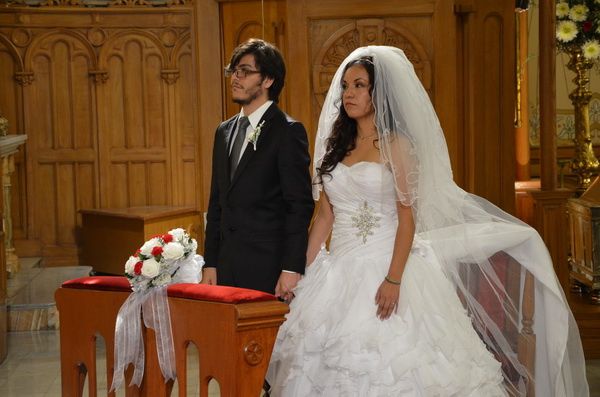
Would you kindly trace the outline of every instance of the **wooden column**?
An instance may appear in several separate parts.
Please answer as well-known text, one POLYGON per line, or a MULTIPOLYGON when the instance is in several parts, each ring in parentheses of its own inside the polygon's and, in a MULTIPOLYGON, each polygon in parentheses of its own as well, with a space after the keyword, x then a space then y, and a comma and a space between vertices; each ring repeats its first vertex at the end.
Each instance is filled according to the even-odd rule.
POLYGON ((573 190, 557 189, 557 159, 556 136, 555 64, 556 60, 555 39, 555 0, 540 0, 539 5, 539 36, 540 138, 540 182, 538 186, 534 181, 517 189, 517 207, 519 211, 518 216, 535 227, 547 246, 553 261, 555 270, 562 286, 566 292, 569 288, 569 269, 567 259, 569 249, 568 222, 566 214, 566 201, 575 195, 573 190))
POLYGON ((540 0, 539 5, 539 73, 540 139, 540 157, 541 189, 545 191, 556 189, 557 169, 556 134, 556 88, 555 73, 556 55, 555 32, 555 0, 540 0))
POLYGON ((8 304, 7 299, 7 279, 5 263, 3 237, 4 239, 4 233, 0 231, 0 308, 0 364, 7 358, 7 344, 8 322, 8 317, 7 308, 8 304))
MULTIPOLYGON (((212 154, 215 132, 217 127, 223 119, 223 94, 224 84, 222 64, 219 60, 219 55, 221 51, 219 2, 211 0, 194 2, 194 20, 192 33, 194 37, 194 56, 198 71, 196 81, 197 101, 195 105, 195 115, 198 128, 198 149, 199 166, 201 170, 202 203, 199 204, 199 208, 206 209, 208 205, 208 198, 210 190, 212 162, 212 154)), ((199 253, 204 249, 200 248, 199 253)))
POLYGON ((527 10, 517 12, 518 40, 518 60, 518 98, 517 98, 519 117, 518 121, 519 123, 515 129, 516 143, 516 180, 521 181, 526 181, 530 179, 530 156, 529 133, 528 80, 528 67, 527 63, 528 53, 528 32, 527 19, 529 14, 527 10))
POLYGON ((11 205, 12 198, 11 187, 11 176, 15 169, 14 153, 5 156, 0 159, 2 163, 2 173, 0 174, 2 177, 3 211, 4 243, 4 247, 6 262, 6 269, 10 277, 14 277, 14 275, 20 271, 20 262, 15 250, 13 243, 13 229, 11 205))

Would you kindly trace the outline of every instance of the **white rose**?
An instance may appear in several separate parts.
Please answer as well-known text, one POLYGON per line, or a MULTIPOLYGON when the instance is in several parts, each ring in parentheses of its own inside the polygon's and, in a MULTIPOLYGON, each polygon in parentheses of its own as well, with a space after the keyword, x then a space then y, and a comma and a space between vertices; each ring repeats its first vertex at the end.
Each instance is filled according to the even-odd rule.
POLYGON ((134 269, 135 265, 139 260, 139 258, 132 256, 130 256, 125 265, 125 272, 128 274, 133 275, 134 273, 134 269))
POLYGON ((156 246, 157 246, 161 245, 159 239, 157 238, 152 238, 143 244, 143 245, 140 249, 141 254, 145 256, 151 256, 152 249, 156 246))
POLYGON ((183 239, 185 233, 186 233, 184 229, 180 228, 175 228, 177 229, 173 229, 167 233, 171 234, 174 238, 175 240, 180 241, 183 239))
POLYGON ((156 277, 159 273, 159 269, 160 265, 154 258, 150 258, 150 259, 143 261, 143 265, 141 271, 143 276, 150 278, 152 278, 156 277))
POLYGON ((170 242, 163 247, 162 257, 167 260, 175 260, 181 258, 184 254, 184 249, 182 245, 180 243, 176 242, 170 242))

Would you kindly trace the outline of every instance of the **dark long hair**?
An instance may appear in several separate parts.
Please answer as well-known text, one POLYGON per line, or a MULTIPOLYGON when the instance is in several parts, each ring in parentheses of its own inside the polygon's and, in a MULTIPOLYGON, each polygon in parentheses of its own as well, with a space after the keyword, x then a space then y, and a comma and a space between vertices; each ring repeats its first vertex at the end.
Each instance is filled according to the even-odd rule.
MULTIPOLYGON (((317 184, 322 184, 324 175, 329 175, 342 160, 356 147, 357 129, 357 124, 355 120, 349 117, 343 105, 342 98, 339 98, 339 114, 333 125, 331 134, 326 142, 326 151, 321 164, 317 169, 317 184)), ((348 69, 353 66, 360 65, 368 72, 370 87, 369 91, 371 95, 375 83, 374 67, 372 57, 362 57, 355 60, 351 61, 345 66, 340 83, 343 84, 343 77, 348 69)), ((342 96, 344 95, 342 90, 342 96)))

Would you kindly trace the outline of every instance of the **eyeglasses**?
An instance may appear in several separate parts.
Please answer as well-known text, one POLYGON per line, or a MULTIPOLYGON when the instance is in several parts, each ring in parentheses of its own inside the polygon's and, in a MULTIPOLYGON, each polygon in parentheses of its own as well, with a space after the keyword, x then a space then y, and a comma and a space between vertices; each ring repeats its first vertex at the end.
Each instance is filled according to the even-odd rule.
POLYGON ((225 68, 224 71, 225 71, 225 75, 226 77, 230 77, 234 75, 238 78, 241 79, 245 79, 248 75, 253 74, 261 73, 261 71, 257 70, 253 70, 245 68, 237 68, 233 69, 225 68))

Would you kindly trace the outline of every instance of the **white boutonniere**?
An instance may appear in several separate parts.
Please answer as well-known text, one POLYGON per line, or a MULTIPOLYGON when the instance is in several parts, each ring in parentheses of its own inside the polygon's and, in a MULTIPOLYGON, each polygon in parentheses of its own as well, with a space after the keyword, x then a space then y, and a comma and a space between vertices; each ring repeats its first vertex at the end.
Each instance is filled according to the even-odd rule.
POLYGON ((249 134, 248 138, 248 142, 252 144, 253 146, 254 151, 256 151, 257 147, 257 142, 262 130, 262 128, 266 120, 262 120, 253 131, 249 134))

